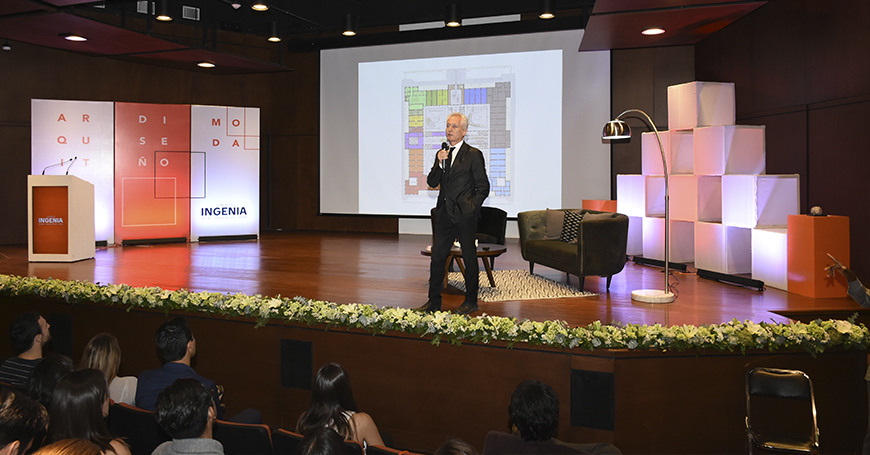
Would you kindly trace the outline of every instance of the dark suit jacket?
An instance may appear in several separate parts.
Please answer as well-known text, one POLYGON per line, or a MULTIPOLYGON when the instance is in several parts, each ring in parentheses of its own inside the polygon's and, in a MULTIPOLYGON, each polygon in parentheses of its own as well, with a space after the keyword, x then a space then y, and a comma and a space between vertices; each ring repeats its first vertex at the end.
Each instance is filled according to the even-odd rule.
POLYGON ((482 205, 489 193, 490 186, 485 167, 485 162, 481 151, 464 142, 458 151, 454 150, 455 157, 446 177, 437 157, 427 178, 428 185, 432 188, 440 186, 438 201, 436 207, 436 212, 440 211, 440 215, 447 215, 455 222, 478 216, 482 205))

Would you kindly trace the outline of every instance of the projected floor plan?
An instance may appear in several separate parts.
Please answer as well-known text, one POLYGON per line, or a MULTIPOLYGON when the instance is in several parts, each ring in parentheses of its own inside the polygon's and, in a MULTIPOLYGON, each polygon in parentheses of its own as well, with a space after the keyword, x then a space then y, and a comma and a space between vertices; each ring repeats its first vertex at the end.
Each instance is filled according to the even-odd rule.
POLYGON ((514 76, 509 66, 406 72, 403 80, 404 98, 404 182, 404 199, 427 198, 434 190, 427 185, 426 178, 441 144, 446 140, 445 131, 447 116, 453 112, 462 112, 469 117, 469 125, 465 141, 483 152, 490 181, 490 199, 497 197, 512 200, 513 159, 511 145, 512 141, 513 117, 511 109, 512 91, 515 85, 514 76))

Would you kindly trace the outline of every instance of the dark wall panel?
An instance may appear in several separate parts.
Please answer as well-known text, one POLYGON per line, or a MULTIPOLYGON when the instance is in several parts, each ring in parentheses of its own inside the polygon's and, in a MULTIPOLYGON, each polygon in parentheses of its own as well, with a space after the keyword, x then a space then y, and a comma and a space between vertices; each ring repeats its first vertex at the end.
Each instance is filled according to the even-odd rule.
MULTIPOLYGON (((627 109, 639 109, 647 113, 653 120, 658 129, 666 130, 668 121, 667 98, 667 86, 694 81, 694 48, 690 46, 661 48, 612 51, 612 65, 611 116, 615 117, 627 109)), ((628 121, 634 132, 632 140, 612 141, 611 197, 616 198, 616 174, 641 174, 641 132, 651 131, 642 120, 632 118, 628 121)))
POLYGON ((834 131, 862 132, 870 122, 870 99, 860 103, 848 104, 809 110, 809 117, 809 188, 808 201, 810 206, 819 205, 829 214, 846 215, 850 216, 851 267, 856 274, 866 282, 870 279, 870 267, 867 262, 870 251, 870 238, 866 235, 870 230, 870 192, 867 185, 867 171, 870 167, 870 155, 866 136, 858 134, 830 134, 834 131))
POLYGON ((870 100, 870 61, 867 57, 867 44, 870 40, 870 2, 863 0, 844 0, 833 2, 822 0, 769 0, 767 4, 727 28, 696 45, 696 70, 699 80, 733 81, 736 85, 737 124, 766 124, 767 174, 799 173, 801 182, 801 210, 804 214, 812 206, 819 205, 829 214, 849 216, 851 221, 851 266, 860 277, 870 276, 870 243, 864 234, 870 226, 870 199, 860 171, 869 165, 866 138, 859 133, 868 125, 867 105, 870 100), (849 131, 845 134, 831 134, 831 131, 849 131))
POLYGON ((823 0, 806 0, 807 5, 807 93, 808 103, 813 103, 870 93, 870 58, 868 58, 868 43, 870 43, 870 2, 863 0, 842 0, 834 2, 823 0))

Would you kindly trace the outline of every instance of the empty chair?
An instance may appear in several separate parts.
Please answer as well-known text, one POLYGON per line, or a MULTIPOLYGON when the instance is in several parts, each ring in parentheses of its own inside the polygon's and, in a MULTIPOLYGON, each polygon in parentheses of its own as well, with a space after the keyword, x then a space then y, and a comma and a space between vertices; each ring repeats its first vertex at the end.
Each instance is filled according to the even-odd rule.
POLYGON ((303 435, 280 428, 272 431, 272 442, 275 455, 295 455, 298 446, 303 437, 303 435))
POLYGON ((766 368, 755 368, 747 373, 745 381, 746 395, 746 413, 745 422, 749 454, 759 451, 771 451, 819 454, 819 430, 817 425, 815 404, 812 383, 809 377, 801 371, 766 368))
POLYGON ((155 418, 155 413, 123 403, 116 403, 110 407, 108 418, 108 428, 114 436, 123 438, 128 445, 133 455, 150 455, 158 445, 171 439, 161 428, 155 418))
POLYGON ((219 420, 215 420, 213 427, 213 437, 223 445, 225 455, 271 455, 273 451, 270 427, 264 424, 247 424, 231 422, 219 420))

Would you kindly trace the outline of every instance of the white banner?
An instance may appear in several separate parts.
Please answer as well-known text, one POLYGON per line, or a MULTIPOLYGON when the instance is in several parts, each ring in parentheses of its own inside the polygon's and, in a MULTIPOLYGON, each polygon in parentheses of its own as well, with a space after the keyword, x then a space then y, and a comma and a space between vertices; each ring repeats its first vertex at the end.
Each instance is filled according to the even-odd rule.
POLYGON ((114 186, 113 179, 114 157, 114 102, 104 102, 49 100, 32 99, 31 104, 31 148, 32 174, 39 175, 45 170, 45 175, 70 174, 94 184, 95 232, 97 241, 105 241, 109 244, 114 244, 114 186))
POLYGON ((200 236, 259 235, 259 108, 247 108, 192 105, 191 110, 191 241, 197 241, 200 236))

